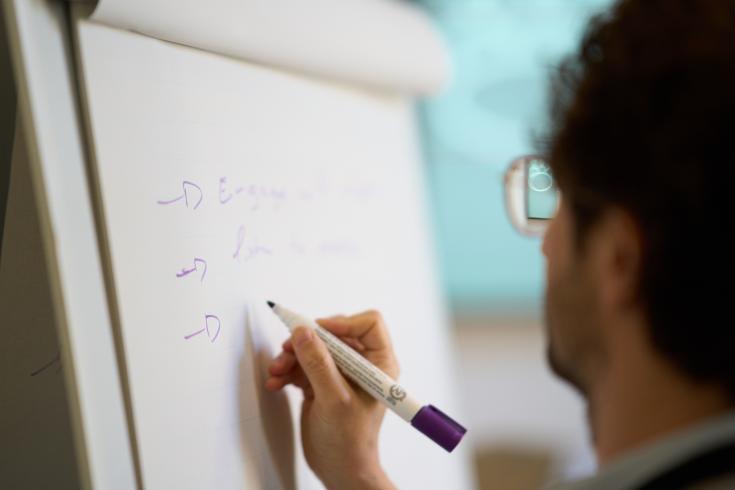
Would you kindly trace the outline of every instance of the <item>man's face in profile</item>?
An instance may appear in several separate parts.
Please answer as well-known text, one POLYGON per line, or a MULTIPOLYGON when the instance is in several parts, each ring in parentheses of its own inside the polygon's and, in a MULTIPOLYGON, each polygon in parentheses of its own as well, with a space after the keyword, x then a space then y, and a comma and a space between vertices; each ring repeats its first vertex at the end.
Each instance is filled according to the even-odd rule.
POLYGON ((563 200, 556 216, 552 220, 544 238, 543 250, 546 260, 545 322, 548 338, 547 353, 551 368, 559 376, 569 382, 584 394, 588 392, 591 372, 599 363, 604 352, 600 332, 600 318, 596 292, 596 279, 593 272, 590 249, 593 243, 578 244, 576 240, 573 219, 567 203, 563 200))

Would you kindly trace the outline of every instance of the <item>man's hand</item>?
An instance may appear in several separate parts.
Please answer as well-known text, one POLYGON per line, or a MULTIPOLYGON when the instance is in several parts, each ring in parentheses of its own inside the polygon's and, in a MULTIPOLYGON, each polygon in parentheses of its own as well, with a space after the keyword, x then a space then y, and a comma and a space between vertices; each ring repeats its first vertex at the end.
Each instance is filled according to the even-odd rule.
MULTIPOLYGON (((342 376, 323 342, 311 328, 298 327, 293 330, 292 337, 283 344, 283 350, 271 363, 266 388, 272 392, 290 384, 300 387, 304 395, 301 418, 301 433, 305 457, 311 468, 329 489, 394 489, 379 463, 378 446, 378 435, 386 407, 342 376)), ((317 320, 320 325, 339 337, 394 379, 398 377, 399 369, 385 325, 379 312, 369 311, 348 317, 340 316, 317 320)))

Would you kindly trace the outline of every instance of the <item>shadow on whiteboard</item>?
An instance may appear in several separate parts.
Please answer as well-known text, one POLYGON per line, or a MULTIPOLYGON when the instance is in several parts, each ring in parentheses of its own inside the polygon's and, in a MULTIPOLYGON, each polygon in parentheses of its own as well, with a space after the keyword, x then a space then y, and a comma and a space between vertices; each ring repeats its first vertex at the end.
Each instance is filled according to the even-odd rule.
POLYGON ((242 417, 240 421, 240 437, 245 466, 249 480, 258 479, 258 488, 278 490, 296 490, 294 434, 290 409, 287 397, 284 392, 272 393, 265 391, 264 386, 268 364, 273 357, 269 343, 258 331, 258 323, 249 311, 246 317, 245 333, 244 337, 245 347, 239 364, 239 402, 242 415, 249 412, 247 407, 252 407, 253 396, 257 399, 258 417, 242 417))

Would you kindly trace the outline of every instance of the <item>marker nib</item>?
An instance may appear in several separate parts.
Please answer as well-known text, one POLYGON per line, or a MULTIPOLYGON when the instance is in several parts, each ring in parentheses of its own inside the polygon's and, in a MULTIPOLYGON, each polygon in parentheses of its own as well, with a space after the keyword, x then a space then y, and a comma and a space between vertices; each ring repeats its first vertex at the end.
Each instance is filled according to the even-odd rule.
POLYGON ((274 308, 276 306, 274 302, 270 301, 267 301, 267 305, 268 303, 269 307, 274 308))

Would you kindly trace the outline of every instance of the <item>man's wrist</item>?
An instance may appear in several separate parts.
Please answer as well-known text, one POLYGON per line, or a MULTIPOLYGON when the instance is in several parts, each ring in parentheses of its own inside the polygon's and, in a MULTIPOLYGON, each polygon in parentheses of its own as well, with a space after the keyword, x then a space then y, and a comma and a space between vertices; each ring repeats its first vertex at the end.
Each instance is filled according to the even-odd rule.
POLYGON ((357 470, 345 475, 338 476, 333 474, 332 477, 324 481, 326 487, 330 490, 343 490, 348 489, 353 490, 395 490, 395 487, 380 465, 376 465, 364 466, 357 470))
POLYGON ((395 487, 381 466, 379 464, 373 471, 373 473, 362 475, 359 488, 361 490, 395 490, 395 487))

